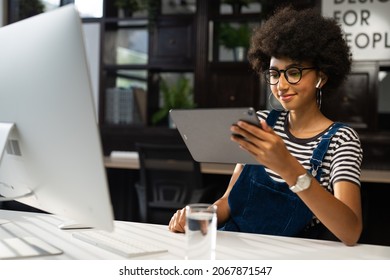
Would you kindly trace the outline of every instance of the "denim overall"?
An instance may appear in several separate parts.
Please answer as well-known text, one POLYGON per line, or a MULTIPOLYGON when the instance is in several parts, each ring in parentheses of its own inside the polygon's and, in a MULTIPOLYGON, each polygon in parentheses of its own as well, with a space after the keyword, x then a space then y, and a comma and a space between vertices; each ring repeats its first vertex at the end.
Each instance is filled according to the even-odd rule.
MULTIPOLYGON (((287 183, 276 182, 266 173, 265 168, 261 165, 252 165, 246 164, 243 169, 229 196, 228 200, 230 208, 230 218, 227 222, 220 230, 288 236, 298 236, 313 219, 313 213, 297 195, 290 190, 287 183)), ((344 126, 339 123, 334 123, 330 130, 323 137, 323 138, 314 151, 310 162, 313 167, 309 170, 315 178, 320 182, 322 161, 326 153, 331 139, 339 127, 344 126)), ((266 121, 269 126, 273 127, 277 120, 280 112, 273 109, 270 113, 266 121)))

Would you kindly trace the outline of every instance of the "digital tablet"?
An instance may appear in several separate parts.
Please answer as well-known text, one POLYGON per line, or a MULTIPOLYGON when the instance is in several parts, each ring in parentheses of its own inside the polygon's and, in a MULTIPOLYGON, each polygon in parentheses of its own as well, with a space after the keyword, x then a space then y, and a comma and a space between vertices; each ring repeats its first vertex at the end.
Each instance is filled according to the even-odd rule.
POLYGON ((253 108, 218 108, 216 109, 171 109, 170 115, 179 132, 195 161, 201 162, 218 163, 232 163, 255 164, 259 164, 252 155, 240 148, 238 144, 230 139, 232 134, 229 128, 240 120, 243 120, 258 125, 260 122, 253 108))

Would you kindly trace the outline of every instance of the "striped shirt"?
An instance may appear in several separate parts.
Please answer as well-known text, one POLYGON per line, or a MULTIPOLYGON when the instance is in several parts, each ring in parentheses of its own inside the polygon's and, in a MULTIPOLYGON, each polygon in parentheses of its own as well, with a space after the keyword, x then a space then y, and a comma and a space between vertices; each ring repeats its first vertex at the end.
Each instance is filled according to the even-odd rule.
MULTIPOLYGON (((321 185, 333 194, 333 187, 336 182, 341 181, 348 181, 360 186, 360 181, 361 165, 363 154, 359 137, 355 130, 347 126, 344 126, 339 128, 331 140, 329 147, 322 164, 322 172, 320 182, 321 185)), ((307 170, 311 169, 310 160, 313 152, 322 139, 323 136, 330 128, 311 138, 305 139, 295 138, 290 132, 288 128, 288 112, 283 111, 279 116, 274 128, 275 133, 281 137, 285 143, 287 148, 290 152, 303 166, 307 170)), ((270 177, 276 181, 281 182, 285 182, 278 174, 267 168, 265 168, 270 177)), ((270 111, 257 111, 258 118, 265 120, 270 111)))

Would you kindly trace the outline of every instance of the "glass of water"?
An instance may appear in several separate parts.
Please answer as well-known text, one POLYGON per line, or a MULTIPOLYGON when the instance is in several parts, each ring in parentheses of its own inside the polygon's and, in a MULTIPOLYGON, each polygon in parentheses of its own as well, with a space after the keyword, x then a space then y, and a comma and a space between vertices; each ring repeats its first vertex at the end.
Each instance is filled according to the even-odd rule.
POLYGON ((209 259, 215 259, 216 236, 217 232, 217 206, 209 204, 191 204, 186 206, 186 254, 186 259, 190 260, 209 259))

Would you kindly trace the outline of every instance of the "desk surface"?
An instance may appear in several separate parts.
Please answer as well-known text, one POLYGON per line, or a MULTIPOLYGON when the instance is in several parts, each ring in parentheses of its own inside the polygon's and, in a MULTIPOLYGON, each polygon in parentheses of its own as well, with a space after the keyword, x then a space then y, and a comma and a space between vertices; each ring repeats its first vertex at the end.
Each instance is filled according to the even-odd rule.
MULTIPOLYGON (((121 157, 111 157, 109 156, 104 158, 104 163, 107 168, 130 169, 139 169, 139 161, 136 156, 128 157, 125 156, 121 157)), ((390 170, 362 170, 361 177, 361 182, 386 183, 390 183, 390 170)), ((231 175, 235 166, 234 164, 207 163, 201 163, 201 172, 208 174, 212 174, 231 175)))
MULTIPOLYGON (((390 247, 373 245, 359 244, 355 246, 349 247, 339 242, 262 235, 242 233, 224 232, 217 232, 217 238, 216 259, 226 259, 251 260, 260 259, 277 260, 300 259, 298 260, 326 259, 330 260, 343 259, 355 260, 360 259, 390 259, 390 247)), ((122 257, 93 246, 73 238, 72 231, 61 231, 57 226, 64 220, 54 215, 14 211, 0 210, 0 219, 11 221, 0 225, 0 238, 5 238, 15 236, 21 237, 26 236, 36 236, 61 249, 64 253, 60 255, 50 257, 50 259, 86 259, 90 260, 103 259, 123 259, 122 257)), ((166 226, 129 222, 115 221, 115 227, 125 230, 129 236, 140 242, 146 242, 167 248, 169 252, 140 257, 135 259, 164 259, 169 260, 184 259, 184 249, 185 235, 169 232, 166 226)), ((39 257, 44 260, 49 257, 39 257)))
MULTIPOLYGON (((106 156, 108 157, 104 157, 104 161, 105 167, 109 168, 126 169, 135 169, 135 170, 140 168, 140 166, 138 158, 114 157, 106 156)), ((233 164, 208 163, 207 163, 201 163, 201 169, 202 173, 214 174, 231 175, 233 172, 235 165, 233 164)))

